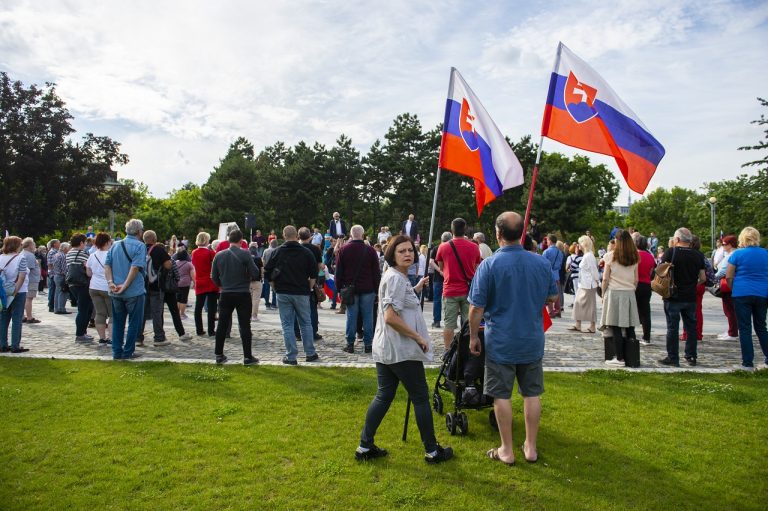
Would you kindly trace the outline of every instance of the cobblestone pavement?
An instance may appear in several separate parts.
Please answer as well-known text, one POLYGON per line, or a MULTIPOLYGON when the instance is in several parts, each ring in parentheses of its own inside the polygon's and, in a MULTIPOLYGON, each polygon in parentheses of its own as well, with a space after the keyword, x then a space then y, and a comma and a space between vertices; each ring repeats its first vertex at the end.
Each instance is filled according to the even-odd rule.
MULTIPOLYGON (((719 300, 707 294, 704 301, 704 339, 700 342, 697 367, 669 368, 658 363, 665 355, 665 323, 662 301, 654 295, 652 302, 652 345, 641 346, 641 368, 633 370, 667 372, 689 370, 700 372, 726 372, 741 361, 738 341, 720 341, 715 338, 727 328, 719 300)), ((33 313, 42 323, 23 326, 22 345, 31 350, 23 354, 0 354, 13 357, 111 360, 111 348, 107 345, 74 343, 74 315, 55 315, 47 311, 47 297, 43 295, 34 300, 33 313)), ((600 333, 593 334, 568 332, 571 310, 567 304, 562 319, 554 319, 554 324, 547 334, 544 364, 546 371, 580 371, 606 368, 603 361, 603 342, 600 333)), ((143 356, 136 361, 164 361, 214 363, 213 338, 194 336, 195 328, 191 313, 194 307, 190 304, 189 319, 184 321, 185 330, 193 335, 191 341, 181 342, 174 331, 170 317, 166 309, 165 326, 169 345, 161 347, 153 346, 151 321, 146 326, 147 340, 144 347, 136 348, 143 356)), ((319 311, 321 340, 315 343, 321 361, 305 364, 300 342, 299 365, 350 367, 370 367, 374 365, 370 355, 362 354, 362 344, 358 341, 354 355, 342 352, 345 342, 345 317, 330 310, 327 301, 319 311)), ((259 316, 260 321, 251 323, 253 335, 253 351, 261 364, 280 365, 284 354, 284 345, 277 311, 262 309, 259 316)), ((225 353, 232 364, 242 362, 242 347, 236 325, 225 346, 225 353)), ((435 363, 431 366, 438 367, 442 351, 442 330, 429 328, 435 347, 435 363)), ((432 306, 427 302, 424 313, 428 324, 432 323, 432 306)), ((755 337, 756 365, 763 359, 755 337)), ((572 303, 572 297, 566 297, 566 304, 572 303)), ((89 329, 90 334, 98 337, 94 329, 89 329)), ((684 346, 681 342, 681 358, 684 346)))

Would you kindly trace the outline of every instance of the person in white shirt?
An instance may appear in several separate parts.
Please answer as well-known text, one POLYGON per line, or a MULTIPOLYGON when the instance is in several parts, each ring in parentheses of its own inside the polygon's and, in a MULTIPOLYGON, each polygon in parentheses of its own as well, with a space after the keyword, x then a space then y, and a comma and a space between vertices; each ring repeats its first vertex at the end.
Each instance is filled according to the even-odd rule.
POLYGON ((3 241, 2 254, 0 258, 0 270, 5 280, 4 289, 7 296, 7 305, 0 313, 0 351, 5 352, 18 353, 30 351, 20 346, 23 313, 26 299, 27 285, 27 275, 28 271, 26 259, 20 255, 22 240, 16 236, 6 236, 3 241), (8 331, 11 327, 11 346, 8 345, 8 331))
POLYGON ((485 259, 493 255, 493 251, 485 242, 485 237, 483 233, 479 232, 474 234, 473 239, 474 242, 477 243, 480 250, 481 258, 485 259))
POLYGON ((93 303, 95 312, 95 325, 99 338, 99 345, 109 345, 111 341, 106 334, 107 330, 107 318, 112 318, 112 304, 104 267, 107 255, 112 245, 112 241, 108 233, 101 232, 96 235, 94 243, 95 250, 90 254, 86 263, 86 272, 91 279, 89 285, 89 294, 93 303))

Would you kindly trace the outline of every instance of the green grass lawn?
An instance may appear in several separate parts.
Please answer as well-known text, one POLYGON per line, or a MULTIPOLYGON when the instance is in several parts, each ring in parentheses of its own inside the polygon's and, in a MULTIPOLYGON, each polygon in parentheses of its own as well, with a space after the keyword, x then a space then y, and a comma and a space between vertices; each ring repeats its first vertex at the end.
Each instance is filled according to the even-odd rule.
MULTIPOLYGON (((164 363, 124 363, 1 358, 0 363, 0 420, 4 437, 0 451, 0 510, 62 509, 85 510, 120 509, 446 509, 466 510, 525 509, 765 509, 768 493, 768 371, 722 375, 595 372, 580 374, 546 374, 538 465, 525 464, 518 449, 518 465, 511 468, 484 458, 485 450, 498 444, 498 434, 488 425, 487 411, 469 411, 469 435, 449 437, 442 417, 434 415, 439 441, 454 448, 457 458, 443 465, 426 465, 413 416, 406 444, 401 439, 406 394, 401 390, 377 437, 377 444, 390 450, 389 458, 361 464, 353 459, 366 408, 376 389, 375 370, 191 365, 164 363)), ((514 395, 515 444, 523 441, 521 399, 514 395)))

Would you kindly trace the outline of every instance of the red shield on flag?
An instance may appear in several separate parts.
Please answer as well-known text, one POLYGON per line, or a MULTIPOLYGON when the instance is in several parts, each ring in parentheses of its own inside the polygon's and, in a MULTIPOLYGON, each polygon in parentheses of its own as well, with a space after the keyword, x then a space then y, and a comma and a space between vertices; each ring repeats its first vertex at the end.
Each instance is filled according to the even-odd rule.
POLYGON ((597 93, 597 89, 578 80, 572 71, 569 73, 564 90, 564 102, 566 110, 577 123, 583 123, 598 115, 597 111, 594 107, 594 103, 597 93))
POLYGON ((474 127, 475 116, 471 112, 467 99, 463 97, 459 120, 459 127, 462 138, 467 146, 472 151, 476 151, 479 147, 478 137, 474 127))

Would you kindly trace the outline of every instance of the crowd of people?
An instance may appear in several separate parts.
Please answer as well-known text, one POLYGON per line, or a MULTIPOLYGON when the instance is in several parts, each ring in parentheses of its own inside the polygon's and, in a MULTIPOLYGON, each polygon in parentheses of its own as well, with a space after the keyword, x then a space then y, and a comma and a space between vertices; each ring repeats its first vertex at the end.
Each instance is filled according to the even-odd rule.
POLYGON ((401 381, 413 403, 428 462, 438 463, 452 458, 451 448, 440 446, 435 437, 423 363, 433 360, 433 348, 422 312, 424 299, 433 302, 432 328, 441 328, 444 346, 448 349, 462 323, 469 322, 472 354, 486 350, 485 394, 492 396, 502 445, 487 452, 488 458, 513 464, 510 395, 515 379, 524 398, 526 438, 522 451, 527 462, 537 461, 536 438, 543 389, 544 317, 563 318, 566 294, 573 295, 570 331, 604 334, 608 366, 629 366, 627 346, 652 343, 650 305, 655 268, 663 263, 673 266, 671 293, 664 298, 667 355, 659 363, 670 366, 680 366, 679 342, 685 341, 683 361, 695 367, 703 328, 702 301, 707 288, 720 297, 729 328, 717 337, 740 342, 742 361, 738 369, 754 370, 753 326, 768 365, 766 310, 768 302, 768 251, 760 247, 760 232, 748 226, 737 236, 723 236, 709 258, 702 253, 700 239, 684 227, 677 229, 664 249, 653 232, 647 237, 636 231, 615 228, 607 245, 596 249, 595 237, 588 231, 571 244, 552 233, 543 236, 534 217, 524 230, 522 216, 508 211, 496 219, 495 237, 500 249, 492 252, 482 232, 471 233, 465 220, 456 217, 431 252, 422 244, 418 221, 411 214, 395 235, 384 225, 373 240, 367 239, 363 226, 348 224, 335 212, 324 235, 318 228, 284 226, 280 244, 274 229, 265 237, 259 229, 248 243, 238 225, 230 223, 224 239, 214 241, 206 231, 197 234, 193 248, 185 237, 162 242, 136 218, 125 223, 125 237, 116 241, 104 232, 75 233, 67 243, 54 239, 39 248, 31 238, 4 237, 0 259, 2 311, 0 315, 0 351, 21 354, 22 325, 44 322, 32 314, 32 300, 47 288, 48 312, 68 315, 67 303, 76 308, 74 342, 95 343, 87 328, 95 328, 100 345, 111 346, 114 360, 139 358, 136 347, 144 344, 145 323, 150 322, 154 347, 168 345, 164 322, 166 307, 180 342, 192 339, 184 325, 191 290, 195 295, 194 322, 196 336, 212 338, 215 363, 226 363, 224 348, 236 313, 245 366, 259 363, 252 350, 252 324, 259 322, 260 304, 279 313, 285 347, 284 365, 297 365, 300 339, 306 363, 318 361, 318 309, 331 288, 331 308, 346 316, 344 352, 354 353, 357 337, 377 366, 379 389, 367 412, 356 457, 365 460, 387 455, 373 440, 401 381), (485 331, 484 346, 477 335, 482 321, 485 331))

